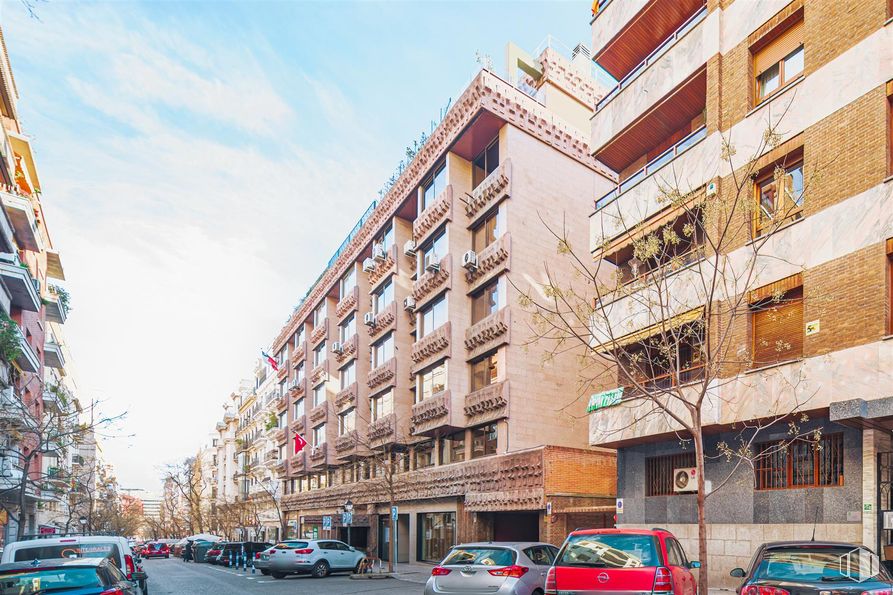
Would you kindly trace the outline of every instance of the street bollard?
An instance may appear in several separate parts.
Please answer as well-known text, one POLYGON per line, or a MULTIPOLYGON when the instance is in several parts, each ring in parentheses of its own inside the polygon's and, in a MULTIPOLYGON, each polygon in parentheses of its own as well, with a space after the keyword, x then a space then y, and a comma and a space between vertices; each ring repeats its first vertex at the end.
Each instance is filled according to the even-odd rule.
POLYGON ((251 572, 252 574, 256 574, 256 572, 254 560, 252 560, 251 567, 251 572))

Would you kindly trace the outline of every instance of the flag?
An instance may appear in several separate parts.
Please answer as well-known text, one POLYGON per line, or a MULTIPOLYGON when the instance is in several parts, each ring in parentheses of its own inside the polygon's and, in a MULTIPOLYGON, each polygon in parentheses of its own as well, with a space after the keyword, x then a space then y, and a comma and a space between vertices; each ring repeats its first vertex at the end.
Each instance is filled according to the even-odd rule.
POLYGON ((265 358, 274 371, 278 372, 279 368, 277 363, 275 359, 264 351, 261 351, 263 357, 265 358))
POLYGON ((307 444, 306 440, 299 434, 294 434, 294 453, 296 454, 302 451, 307 444))

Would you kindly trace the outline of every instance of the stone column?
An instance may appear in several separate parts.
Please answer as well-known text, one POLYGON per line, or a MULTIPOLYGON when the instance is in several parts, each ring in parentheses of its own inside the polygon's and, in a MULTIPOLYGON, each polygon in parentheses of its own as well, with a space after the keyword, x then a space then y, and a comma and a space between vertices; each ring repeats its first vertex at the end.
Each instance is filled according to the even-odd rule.
POLYGON ((862 501, 863 505, 862 518, 862 538, 863 544, 873 549, 877 546, 877 539, 878 509, 879 503, 877 499, 878 480, 877 465, 877 454, 881 452, 887 452, 891 450, 891 436, 886 432, 866 428, 863 432, 862 449, 862 501))

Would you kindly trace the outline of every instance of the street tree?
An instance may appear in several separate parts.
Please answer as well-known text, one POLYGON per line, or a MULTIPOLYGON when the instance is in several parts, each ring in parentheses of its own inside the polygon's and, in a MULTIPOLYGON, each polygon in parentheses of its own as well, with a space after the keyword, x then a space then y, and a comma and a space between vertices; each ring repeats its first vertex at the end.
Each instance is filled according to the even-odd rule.
POLYGON ((182 503, 186 517, 186 525, 190 534, 195 534, 204 532, 208 526, 207 521, 205 493, 207 485, 202 481, 201 468, 196 457, 188 457, 180 463, 168 465, 164 472, 163 481, 172 487, 173 495, 182 503))

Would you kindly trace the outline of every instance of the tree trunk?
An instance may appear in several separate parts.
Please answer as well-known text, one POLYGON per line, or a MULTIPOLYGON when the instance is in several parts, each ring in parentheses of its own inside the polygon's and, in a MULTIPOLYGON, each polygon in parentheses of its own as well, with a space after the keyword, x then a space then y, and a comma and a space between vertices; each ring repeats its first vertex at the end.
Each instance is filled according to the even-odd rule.
POLYGON ((24 538, 25 532, 25 526, 27 518, 26 511, 27 489, 29 480, 30 469, 33 453, 25 457, 22 464, 22 475, 21 484, 19 487, 19 499, 18 504, 19 508, 16 540, 20 541, 24 538))
POLYGON ((698 552, 700 567, 698 574, 698 595, 708 595, 708 581, 709 563, 707 545, 707 529, 705 504, 706 500, 704 471, 705 463, 703 437, 700 420, 696 420, 694 427, 694 434, 693 439, 695 447, 697 478, 698 552))

